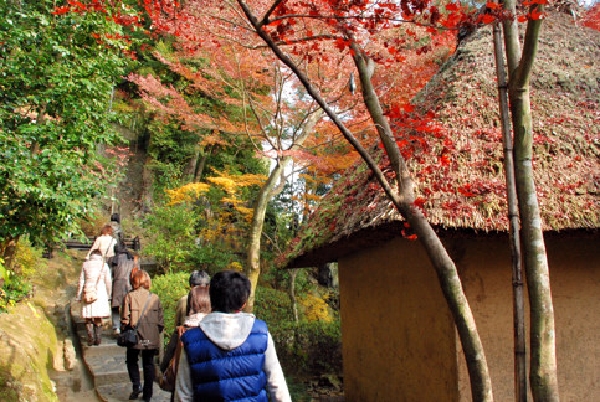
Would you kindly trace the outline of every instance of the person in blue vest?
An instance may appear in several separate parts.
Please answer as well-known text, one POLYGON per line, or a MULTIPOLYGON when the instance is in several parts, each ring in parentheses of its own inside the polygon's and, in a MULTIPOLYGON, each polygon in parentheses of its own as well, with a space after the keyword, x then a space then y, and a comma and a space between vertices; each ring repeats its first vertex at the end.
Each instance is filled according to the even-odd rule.
POLYGON ((181 354, 175 388, 175 402, 208 401, 217 401, 292 402, 272 338, 264 321, 257 319, 254 315, 241 312, 250 296, 251 286, 250 282, 244 274, 233 271, 222 271, 214 275, 210 282, 210 296, 212 311, 201 320, 198 327, 187 330, 181 337, 185 353, 181 354))

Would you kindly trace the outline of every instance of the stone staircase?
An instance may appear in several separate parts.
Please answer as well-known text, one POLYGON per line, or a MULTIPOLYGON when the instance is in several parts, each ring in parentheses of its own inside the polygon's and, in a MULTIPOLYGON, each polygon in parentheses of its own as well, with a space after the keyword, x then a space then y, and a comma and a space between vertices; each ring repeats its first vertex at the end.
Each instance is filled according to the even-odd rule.
MULTIPOLYGON (((71 308, 70 312, 73 329, 77 335, 75 341, 81 346, 82 362, 92 380, 93 386, 99 401, 106 402, 116 402, 127 401, 132 388, 129 378, 126 365, 126 348, 118 346, 113 336, 109 319, 105 319, 103 336, 101 345, 87 346, 85 322, 81 317, 81 304, 73 299, 70 304, 71 308)), ((164 391, 159 388, 158 383, 154 383, 154 391, 153 402, 170 402, 170 393, 164 391)), ((143 380, 143 375, 140 369, 140 375, 143 380)))

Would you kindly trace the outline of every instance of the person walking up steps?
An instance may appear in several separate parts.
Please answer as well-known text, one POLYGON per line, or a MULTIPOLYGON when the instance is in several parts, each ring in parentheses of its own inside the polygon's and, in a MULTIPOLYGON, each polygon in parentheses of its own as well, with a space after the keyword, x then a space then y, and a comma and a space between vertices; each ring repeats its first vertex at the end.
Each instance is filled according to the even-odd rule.
POLYGON ((250 281, 241 273, 233 271, 225 271, 215 274, 210 283, 209 293, 213 311, 201 320, 198 327, 189 329, 181 336, 185 353, 181 354, 175 388, 175 402, 208 401, 244 401, 267 402, 269 396, 271 402, 292 402, 282 369, 277 356, 272 338, 264 321, 256 319, 254 315, 240 312, 246 303, 251 291, 250 281))
POLYGON ((130 282, 130 277, 133 267, 133 258, 123 244, 119 244, 117 255, 117 265, 112 269, 113 284, 111 305, 112 311, 112 321, 113 335, 115 336, 120 333, 120 310, 123 304, 124 298, 131 289, 130 282))
POLYGON ((210 275, 206 271, 202 270, 194 270, 190 275, 189 279, 189 283, 190 291, 185 295, 180 298, 176 307, 175 320, 175 328, 183 326, 189 311, 189 306, 188 302, 192 291, 196 286, 208 287, 210 280, 210 275))
POLYGON ((158 353, 160 338, 160 334, 164 328, 163 310, 158 296, 149 292, 151 281, 148 273, 143 270, 139 270, 133 274, 133 290, 125 296, 122 311, 121 324, 125 327, 132 327, 137 325, 139 340, 138 344, 127 348, 126 356, 128 373, 133 388, 128 400, 137 400, 141 390, 144 402, 150 401, 153 395, 153 386, 155 375, 154 356, 158 353), (140 388, 140 377, 138 359, 141 351, 144 381, 142 390, 140 388))
POLYGON ((111 312, 108 301, 111 297, 112 289, 112 280, 110 272, 107 265, 103 260, 102 254, 98 249, 91 251, 88 261, 83 262, 77 293, 76 300, 83 303, 82 308, 82 318, 86 320, 87 340, 88 346, 97 345, 101 344, 102 332, 102 320, 109 317, 111 312), (95 301, 89 298, 95 296, 95 301))
MULTIPOLYGON (((170 338, 169 344, 165 350, 163 360, 160 365, 160 370, 163 374, 171 363, 172 358, 174 363, 178 361, 181 355, 181 351, 180 336, 188 329, 198 327, 199 322, 211 311, 211 305, 209 291, 210 276, 202 270, 202 277, 206 279, 206 283, 197 285, 192 287, 187 296, 185 319, 183 325, 176 327, 170 338)), ((174 402, 174 389, 171 393, 170 401, 174 402)), ((200 271, 193 271, 192 276, 196 275, 200 271)), ((174 366, 176 374, 179 366, 174 366)))
POLYGON ((113 227, 110 225, 104 225, 101 230, 101 234, 95 240, 86 258, 88 258, 93 250, 100 250, 105 262, 107 262, 108 266, 112 269, 112 260, 115 255, 115 247, 117 243, 115 238, 113 236, 113 227))

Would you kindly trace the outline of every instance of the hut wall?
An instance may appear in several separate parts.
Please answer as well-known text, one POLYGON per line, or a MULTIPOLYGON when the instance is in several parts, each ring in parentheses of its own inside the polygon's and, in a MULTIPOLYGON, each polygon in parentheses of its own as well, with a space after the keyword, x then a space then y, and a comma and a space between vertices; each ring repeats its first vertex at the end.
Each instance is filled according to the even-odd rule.
MULTIPOLYGON (((546 243, 555 316, 557 361, 561 401, 600 400, 600 384, 597 367, 600 362, 600 311, 597 307, 600 303, 600 259, 593 244, 598 244, 598 237, 566 234, 546 236, 546 243)), ((485 236, 469 239, 455 239, 448 248, 455 257, 465 292, 472 308, 485 351, 491 376, 495 400, 502 401, 514 401, 514 372, 512 278, 507 236, 485 236)), ((460 346, 457 342, 458 351, 460 401, 471 401, 467 371, 460 346)), ((526 352, 529 359, 529 310, 528 295, 525 289, 526 352)))
MULTIPOLYGON (((376 247, 361 249, 339 260, 340 299, 342 319, 345 401, 471 401, 470 384, 465 361, 451 316, 442 295, 436 275, 419 243, 401 239, 396 239, 376 247)), ((561 401, 600 400, 600 384, 598 373, 600 362, 600 256, 597 252, 599 235, 584 235, 555 234, 546 238, 555 313, 558 372, 561 401)), ((514 369, 512 279, 507 235, 488 235, 479 233, 475 236, 446 237, 444 241, 456 264, 483 343, 492 380, 495 401, 514 401, 514 369)), ((525 290, 525 328, 529 328, 527 294, 525 290)), ((526 333, 527 353, 529 357, 529 333, 526 333)))
MULTIPOLYGON (((514 401, 514 370, 512 280, 510 253, 507 236, 491 236, 480 235, 476 238, 458 238, 447 241, 447 247, 458 268, 462 283, 474 316, 484 349, 492 381, 494 399, 500 401, 514 401)), ((461 402, 471 401, 470 383, 460 342, 457 342, 460 398, 461 402)))
POLYGON ((366 402, 373 401, 439 401, 452 402, 458 400, 455 337, 453 321, 442 295, 435 273, 429 264, 420 243, 397 239, 375 248, 357 252, 339 261, 340 302, 343 340, 344 390, 346 401, 366 402))

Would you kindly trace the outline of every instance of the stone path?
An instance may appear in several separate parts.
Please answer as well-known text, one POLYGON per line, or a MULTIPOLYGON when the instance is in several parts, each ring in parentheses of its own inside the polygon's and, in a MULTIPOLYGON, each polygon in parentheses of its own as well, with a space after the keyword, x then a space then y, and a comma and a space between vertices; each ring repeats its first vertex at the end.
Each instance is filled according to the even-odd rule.
MULTIPOLYGON (((113 402, 128 401, 128 397, 132 389, 126 366, 126 348, 119 347, 113 337, 109 322, 105 319, 104 332, 101 345, 93 346, 87 346, 87 338, 85 324, 80 315, 81 309, 81 304, 72 299, 71 304, 71 321, 77 336, 74 342, 78 342, 81 346, 83 364, 91 378, 94 389, 99 401, 106 402, 113 402)), ((163 391, 155 382, 152 402, 170 402, 170 393, 163 391)), ((142 379, 144 375, 140 372, 142 379)))

